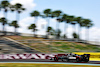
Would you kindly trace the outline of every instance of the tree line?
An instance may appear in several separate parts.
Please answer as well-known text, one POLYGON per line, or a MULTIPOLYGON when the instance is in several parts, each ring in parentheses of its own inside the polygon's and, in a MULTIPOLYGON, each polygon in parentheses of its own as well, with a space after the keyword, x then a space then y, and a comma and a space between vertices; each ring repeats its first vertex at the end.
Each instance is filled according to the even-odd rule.
MULTIPOLYGON (((46 28, 47 26, 46 30, 47 34, 46 32, 46 37, 47 39, 49 35, 55 35, 57 39, 58 38, 59 39, 61 35, 61 31, 59 27, 60 25, 60 23, 64 23, 64 29, 63 27, 64 31, 64 36, 62 37, 67 38, 68 36, 67 37, 68 32, 68 25, 70 24, 74 27, 72 28, 76 29, 76 25, 77 23, 79 27, 78 31, 78 35, 75 30, 74 30, 72 35, 73 35, 74 38, 78 38, 79 39, 81 35, 80 32, 82 27, 83 27, 87 28, 85 29, 88 30, 86 33, 88 33, 86 36, 87 38, 89 35, 88 31, 89 33, 89 28, 93 26, 93 24, 91 20, 89 19, 85 19, 81 17, 76 17, 73 15, 69 15, 65 13, 64 13, 60 10, 56 10, 52 11, 52 9, 45 9, 42 14, 38 11, 36 10, 32 11, 30 14, 30 16, 35 18, 35 22, 28 27, 28 29, 30 29, 34 32, 34 36, 36 36, 36 31, 38 31, 36 23, 37 23, 38 19, 38 17, 40 17, 46 19, 48 23, 47 22, 46 28), (56 25, 56 30, 55 30, 51 27, 50 26, 50 21, 51 19, 55 19, 57 20, 56 25)), ((23 8, 23 5, 19 3, 14 4, 16 5, 12 5, 8 2, 10 1, 4 0, 2 2, 1 0, 0 7, 0 11, 3 11, 4 13, 4 17, 0 18, 0 23, 1 23, 3 27, 2 31, 4 32, 6 31, 5 29, 5 25, 13 26, 15 28, 15 32, 14 30, 15 34, 17 32, 17 28, 19 28, 19 24, 18 23, 20 18, 20 14, 27 9, 23 8), (10 23, 8 23, 7 15, 8 11, 16 12, 16 20, 14 20, 10 23)))

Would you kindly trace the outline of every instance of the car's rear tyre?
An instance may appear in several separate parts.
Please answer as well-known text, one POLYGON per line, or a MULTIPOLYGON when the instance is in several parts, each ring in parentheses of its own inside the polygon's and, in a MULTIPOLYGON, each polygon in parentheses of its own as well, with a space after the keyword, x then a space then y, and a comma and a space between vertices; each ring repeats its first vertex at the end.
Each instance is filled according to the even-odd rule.
POLYGON ((89 58, 88 57, 85 61, 85 62, 89 62, 89 58))
POLYGON ((78 57, 76 60, 76 62, 79 62, 80 61, 78 57))
POLYGON ((58 61, 59 60, 55 57, 54 56, 54 61, 58 61))

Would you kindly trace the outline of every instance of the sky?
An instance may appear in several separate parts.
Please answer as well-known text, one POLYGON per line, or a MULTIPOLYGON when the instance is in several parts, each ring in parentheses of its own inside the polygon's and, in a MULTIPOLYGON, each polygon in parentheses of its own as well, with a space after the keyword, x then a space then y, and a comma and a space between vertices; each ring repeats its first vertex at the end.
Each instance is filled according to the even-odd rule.
MULTIPOLYGON (((20 15, 20 19, 19 23, 20 27, 18 30, 18 32, 25 33, 32 33, 32 31, 27 28, 29 25, 34 23, 35 18, 30 16, 30 13, 35 10, 37 10, 42 14, 43 14, 43 10, 48 9, 46 8, 52 9, 52 11, 56 10, 60 10, 64 13, 68 14, 69 15, 75 15, 73 16, 78 17, 80 16, 84 18, 85 19, 91 19, 93 24, 94 24, 94 26, 90 28, 89 33, 90 33, 89 38, 89 40, 100 41, 100 25, 99 27, 100 23, 100 19, 99 21, 100 17, 99 18, 100 14, 100 0, 9 0, 9 1, 11 4, 20 3, 24 5, 22 6, 26 8, 26 11, 22 12, 20 15)), ((37 23, 38 29, 39 29, 37 33, 37 34, 44 35, 46 34, 45 30, 47 22, 46 19, 39 17, 37 23), (44 28, 41 27, 44 26, 44 28)), ((9 23, 10 22, 14 20, 16 20, 16 12, 13 12, 13 14, 10 10, 7 15, 7 19, 9 19, 9 23)), ((68 25, 68 29, 67 27, 66 32, 68 31, 67 36, 70 38, 72 38, 72 34, 74 29, 73 28, 71 25, 68 25)), ((56 28, 56 22, 58 22, 54 19, 50 19, 50 26, 52 26, 55 30, 56 28)), ((81 30, 81 36, 82 34, 81 38, 83 39, 86 39, 86 30, 87 29, 83 28, 81 30)), ((60 28, 62 32, 62 36, 64 33, 64 23, 60 23, 60 28)), ((7 31, 14 31, 14 28, 12 27, 7 26, 7 31)), ((0 11, 0 17, 3 17, 4 16, 3 11, 0 11)), ((78 25, 76 25, 76 32, 78 32, 78 25)), ((2 30, 2 26, 0 26, 0 30, 2 30)))

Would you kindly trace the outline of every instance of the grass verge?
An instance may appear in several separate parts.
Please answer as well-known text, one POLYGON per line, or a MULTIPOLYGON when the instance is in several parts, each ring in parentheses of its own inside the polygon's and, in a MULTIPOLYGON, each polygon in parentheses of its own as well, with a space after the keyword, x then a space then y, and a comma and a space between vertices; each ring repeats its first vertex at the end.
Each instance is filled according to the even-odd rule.
POLYGON ((33 48, 37 49, 43 53, 63 53, 76 52, 80 52, 78 51, 85 52, 100 52, 100 47, 99 47, 95 45, 91 45, 79 43, 73 42, 66 42, 68 41, 64 42, 53 42, 55 41, 50 42, 52 41, 48 42, 48 40, 45 40, 44 42, 43 38, 36 38, 32 37, 18 36, 9 36, 7 37, 15 40, 19 40, 19 42, 23 43, 31 47, 32 48, 33 48), (37 39, 41 39, 42 40, 37 40, 37 39), (21 40, 23 41, 20 41, 21 40))
POLYGON ((24 63, 0 63, 0 67, 86 67, 84 66, 89 67, 98 67, 100 66, 96 66, 84 65, 73 65, 61 64, 36 64, 24 63))

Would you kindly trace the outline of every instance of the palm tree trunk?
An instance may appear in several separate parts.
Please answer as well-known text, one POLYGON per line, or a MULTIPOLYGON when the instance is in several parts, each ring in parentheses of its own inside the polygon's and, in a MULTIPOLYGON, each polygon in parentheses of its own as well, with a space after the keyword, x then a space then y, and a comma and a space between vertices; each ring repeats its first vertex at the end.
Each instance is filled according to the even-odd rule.
POLYGON ((36 37, 35 32, 34 30, 33 35, 33 37, 36 37))
POLYGON ((66 38, 66 34, 68 33, 66 33, 67 25, 65 21, 64 33, 65 36, 64 39, 66 38))
POLYGON ((4 36, 5 34, 5 25, 3 25, 3 30, 2 28, 3 31, 4 36))
MULTIPOLYGON (((36 30, 37 28, 37 21, 38 17, 35 17, 34 23, 36 26, 36 30)), ((36 36, 37 32, 38 31, 34 31, 34 37, 37 37, 37 34, 36 36)))
POLYGON ((15 33, 16 35, 17 28, 15 26, 15 33))
MULTIPOLYGON (((20 14, 20 12, 19 14, 17 10, 16 15, 17 24, 19 22, 20 14)), ((17 31, 16 27, 15 30, 15 36, 17 32, 17 31)))
POLYGON ((3 25, 3 33, 5 29, 5 25, 3 25))
POLYGON ((56 26, 56 40, 58 37, 58 33, 59 27, 59 23, 57 21, 56 26))
MULTIPOLYGON (((4 16, 7 19, 7 12, 6 11, 4 11, 4 16)), ((3 31, 5 36, 8 33, 6 32, 6 28, 4 27, 5 29, 3 31)), ((5 26, 5 25, 4 25, 5 26)))
POLYGON ((16 26, 15 29, 14 34, 16 35, 17 30, 16 26))
POLYGON ((7 12, 4 12, 4 16, 7 20, 7 12))
POLYGON ((73 33, 76 33, 76 29, 74 24, 73 27, 73 33))
MULTIPOLYGON (((74 24, 73 27, 73 33, 76 33, 77 35, 76 30, 76 26, 75 25, 77 24, 74 24)), ((78 38, 74 38, 74 41, 77 41, 78 38)))
POLYGON ((89 28, 86 28, 86 33, 85 31, 86 36, 85 34, 86 38, 86 43, 89 39, 89 28))
POLYGON ((66 33, 67 38, 68 38, 68 34, 67 36, 68 32, 68 24, 67 22, 66 33))
MULTIPOLYGON (((16 15, 17 24, 19 21, 20 16, 17 10, 16 15)), ((15 36, 17 31, 15 27, 15 36)))
POLYGON ((80 33, 81 31, 81 26, 79 24, 78 36, 79 36, 78 41, 80 41, 81 37, 80 33))
POLYGON ((16 19, 18 23, 19 21, 20 16, 17 10, 16 15, 16 19))
POLYGON ((37 25, 37 17, 35 17, 34 24, 37 25))
POLYGON ((66 37, 66 23, 65 21, 64 33, 64 40, 66 37))
MULTIPOLYGON (((47 18, 47 23, 48 21, 47 26, 47 30, 48 30, 49 24, 50 23, 49 20, 50 22, 49 18, 47 18)), ((49 35, 49 32, 46 33, 47 39, 49 35)))
POLYGON ((87 30, 87 41, 89 41, 89 27, 87 30))
POLYGON ((59 33, 59 29, 60 31, 59 26, 60 22, 58 22, 58 29, 57 38, 59 39, 60 38, 59 33))

